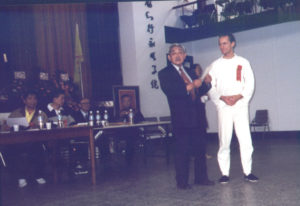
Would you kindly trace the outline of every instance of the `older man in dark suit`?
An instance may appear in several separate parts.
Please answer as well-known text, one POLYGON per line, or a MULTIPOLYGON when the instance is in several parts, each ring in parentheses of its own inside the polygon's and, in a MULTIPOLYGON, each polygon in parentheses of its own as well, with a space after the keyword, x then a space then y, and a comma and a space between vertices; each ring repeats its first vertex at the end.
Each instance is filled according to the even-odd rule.
POLYGON ((188 189, 192 187, 188 184, 189 172, 189 162, 191 155, 194 155, 194 168, 195 176, 194 183, 198 185, 212 185, 215 183, 209 180, 207 173, 205 152, 206 148, 205 138, 203 134, 204 132, 204 128, 202 124, 205 121, 199 110, 200 96, 206 93, 209 89, 206 84, 202 84, 202 81, 193 73, 188 73, 183 66, 183 63, 186 57, 186 53, 184 47, 178 44, 175 44, 170 46, 168 58, 171 63, 170 65, 163 69, 158 74, 162 91, 164 92, 167 97, 170 109, 172 124, 176 141, 175 167, 177 187, 180 189, 188 189))

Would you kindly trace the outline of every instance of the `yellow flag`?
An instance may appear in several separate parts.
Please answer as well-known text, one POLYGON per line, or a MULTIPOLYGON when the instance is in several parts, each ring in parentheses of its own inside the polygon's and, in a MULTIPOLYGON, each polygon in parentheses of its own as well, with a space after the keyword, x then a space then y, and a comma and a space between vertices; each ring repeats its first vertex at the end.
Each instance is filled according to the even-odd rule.
POLYGON ((77 84, 81 93, 81 96, 83 96, 82 80, 82 76, 81 65, 84 60, 82 50, 79 34, 79 28, 78 24, 76 24, 75 37, 75 52, 74 74, 74 83, 77 84))

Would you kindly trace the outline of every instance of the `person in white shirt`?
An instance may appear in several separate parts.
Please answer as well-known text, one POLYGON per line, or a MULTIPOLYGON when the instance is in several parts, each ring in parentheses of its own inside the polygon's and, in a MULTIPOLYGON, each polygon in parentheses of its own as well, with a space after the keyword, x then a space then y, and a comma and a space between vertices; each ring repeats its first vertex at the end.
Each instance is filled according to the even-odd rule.
POLYGON ((47 115, 49 120, 54 122, 53 123, 53 124, 57 124, 58 120, 57 119, 58 114, 60 113, 61 116, 64 123, 64 127, 71 126, 69 125, 75 124, 75 120, 74 119, 71 115, 71 110, 70 112, 66 106, 65 108, 65 95, 64 91, 57 89, 59 90, 55 90, 52 95, 52 102, 48 104, 46 108, 44 110, 47 115))
POLYGON ((211 99, 216 106, 218 114, 219 142, 218 161, 222 176, 218 181, 223 184, 229 182, 230 158, 230 145, 232 136, 233 126, 234 126, 237 137, 240 147, 241 160, 244 174, 244 180, 252 182, 257 182, 258 178, 251 173, 252 167, 252 157, 253 149, 251 136, 249 126, 249 116, 248 105, 254 91, 254 77, 252 69, 249 62, 244 58, 235 54, 234 50, 236 43, 235 37, 231 34, 226 34, 219 36, 219 47, 223 56, 213 62, 210 66, 210 74, 212 78, 212 87, 209 93, 211 99))

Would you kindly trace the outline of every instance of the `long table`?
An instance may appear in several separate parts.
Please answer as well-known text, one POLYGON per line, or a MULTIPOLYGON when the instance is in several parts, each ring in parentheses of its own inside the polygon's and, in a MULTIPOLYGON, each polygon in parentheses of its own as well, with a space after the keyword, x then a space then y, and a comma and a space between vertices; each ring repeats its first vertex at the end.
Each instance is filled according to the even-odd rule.
MULTIPOLYGON (((89 146, 91 157, 91 168, 92 184, 95 185, 96 183, 96 177, 95 154, 95 144, 94 146, 95 137, 101 136, 102 132, 107 130, 111 130, 113 131, 118 129, 131 128, 138 127, 143 128, 151 126, 166 126, 170 125, 170 121, 156 121, 158 122, 144 121, 146 122, 135 123, 137 124, 121 123, 123 122, 110 123, 106 126, 97 127, 97 126, 93 127, 85 126, 76 126, 65 128, 56 128, 48 130, 44 129, 41 130, 37 129, 15 132, 0 132, 0 145, 18 144, 30 142, 44 142, 57 140, 70 139, 81 137, 86 137, 89 141, 89 146)), ((57 182, 57 175, 56 168, 54 168, 54 182, 57 182)), ((168 138, 168 130, 166 136, 168 138)), ((169 153, 167 150, 167 154, 169 153)))
MULTIPOLYGON (((51 130, 43 129, 41 130, 37 129, 15 132, 0 132, 0 145, 18 144, 30 142, 41 142, 57 140, 69 139, 81 137, 86 137, 89 141, 89 146, 91 157, 91 168, 92 184, 95 185, 96 183, 96 179, 95 156, 95 150, 94 143, 93 128, 86 126, 74 126, 76 127, 61 128, 49 129, 51 130)), ((57 175, 56 168, 54 168, 54 182, 57 182, 57 175)))

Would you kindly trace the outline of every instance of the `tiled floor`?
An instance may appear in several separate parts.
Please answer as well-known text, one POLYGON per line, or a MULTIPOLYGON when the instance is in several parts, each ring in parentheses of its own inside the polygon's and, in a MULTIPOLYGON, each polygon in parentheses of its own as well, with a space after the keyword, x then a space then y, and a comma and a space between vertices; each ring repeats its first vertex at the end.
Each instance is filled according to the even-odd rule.
MULTIPOLYGON (((190 190, 178 190, 175 185, 174 174, 174 166, 172 160, 168 166, 164 158, 154 157, 149 158, 147 165, 143 164, 142 158, 137 158, 133 168, 128 168, 121 157, 115 156, 106 168, 98 164, 97 185, 92 186, 88 175, 80 176, 71 181, 63 181, 56 185, 49 182, 45 185, 30 184, 26 187, 22 189, 18 189, 14 179, 5 170, 2 176, 2 191, 3 206, 118 206, 205 206, 300 206, 300 135, 287 135, 283 134, 275 136, 271 135, 262 139, 258 137, 254 138, 253 173, 261 179, 258 183, 250 183, 244 182, 239 157, 238 144, 234 141, 232 145, 231 172, 231 181, 226 185, 217 184, 209 187, 195 186, 190 190)), ((214 156, 208 160, 209 177, 216 182, 220 175, 216 159, 217 141, 213 140, 208 144, 208 153, 214 156)))

